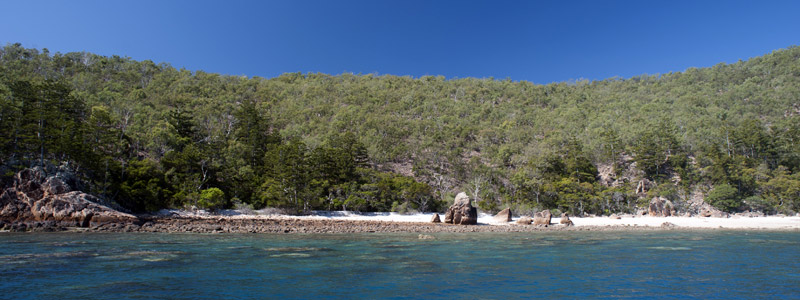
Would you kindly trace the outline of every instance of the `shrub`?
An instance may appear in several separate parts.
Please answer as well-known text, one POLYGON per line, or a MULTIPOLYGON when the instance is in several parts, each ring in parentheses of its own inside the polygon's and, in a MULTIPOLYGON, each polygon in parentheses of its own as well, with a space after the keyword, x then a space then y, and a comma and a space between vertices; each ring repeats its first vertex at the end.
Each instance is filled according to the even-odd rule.
POLYGON ((723 184, 715 187, 708 195, 706 199, 706 202, 715 207, 723 211, 728 212, 732 212, 736 210, 740 207, 742 203, 737 194, 737 189, 728 184, 723 184))
POLYGON ((215 211, 224 207, 225 203, 224 193, 220 189, 216 188, 210 188, 202 191, 197 205, 201 208, 210 210, 215 211))

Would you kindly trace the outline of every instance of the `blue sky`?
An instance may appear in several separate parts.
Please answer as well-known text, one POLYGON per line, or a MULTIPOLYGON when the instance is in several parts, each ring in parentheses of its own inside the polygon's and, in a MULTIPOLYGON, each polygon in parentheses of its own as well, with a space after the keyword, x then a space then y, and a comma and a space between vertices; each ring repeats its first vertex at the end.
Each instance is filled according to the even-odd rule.
POLYGON ((419 76, 443 75, 448 78, 489 77, 545 83, 584 78, 599 79, 681 71, 691 67, 709 67, 721 62, 732 63, 800 43, 800 1, 439 1, 433 0, 369 1, 185 1, 171 0, 149 1, 0 1, 0 44, 20 42, 26 47, 47 48, 52 52, 86 51, 104 55, 117 55, 170 63, 175 67, 234 75, 273 77, 286 72, 370 73, 419 76))

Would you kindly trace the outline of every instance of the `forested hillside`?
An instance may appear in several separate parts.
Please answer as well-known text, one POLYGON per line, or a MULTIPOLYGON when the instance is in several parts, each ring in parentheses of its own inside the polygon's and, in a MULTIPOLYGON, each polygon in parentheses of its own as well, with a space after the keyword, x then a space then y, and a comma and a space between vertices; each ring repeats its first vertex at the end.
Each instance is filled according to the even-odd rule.
POLYGON ((509 206, 521 212, 551 208, 576 214, 630 212, 654 196, 666 197, 680 208, 694 195, 705 195, 706 202, 728 212, 752 210, 778 214, 800 211, 800 48, 794 47, 740 62, 667 74, 541 85, 523 81, 484 79, 448 79, 430 76, 418 78, 383 75, 285 74, 273 79, 228 76, 178 69, 167 64, 82 53, 54 54, 14 44, 0 49, 0 158, 6 178, 15 170, 47 161, 68 164, 86 180, 90 191, 138 212, 191 205, 215 208, 236 206, 277 207, 300 211, 314 209, 384 210, 440 210, 457 191, 466 190, 484 211, 493 211, 509 206))

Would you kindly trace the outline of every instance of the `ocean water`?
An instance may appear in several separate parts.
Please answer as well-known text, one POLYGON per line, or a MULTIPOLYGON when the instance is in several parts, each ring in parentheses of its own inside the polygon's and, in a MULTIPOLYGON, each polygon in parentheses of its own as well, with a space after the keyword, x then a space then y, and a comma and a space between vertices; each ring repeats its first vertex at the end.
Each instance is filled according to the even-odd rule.
POLYGON ((450 298, 483 299, 513 299, 546 297, 564 299, 594 298, 739 299, 800 299, 800 232, 696 231, 659 231, 655 232, 578 232, 446 234, 431 234, 435 239, 419 239, 417 234, 272 235, 266 234, 218 234, 20 233, 0 233, 0 299, 338 299, 367 298, 413 299, 450 298))

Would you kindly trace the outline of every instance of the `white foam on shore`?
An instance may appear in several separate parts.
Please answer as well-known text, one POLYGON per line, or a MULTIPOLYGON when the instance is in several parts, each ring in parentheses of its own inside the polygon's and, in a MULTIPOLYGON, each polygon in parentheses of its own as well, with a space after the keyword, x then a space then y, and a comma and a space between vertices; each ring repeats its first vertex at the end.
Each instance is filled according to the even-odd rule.
MULTIPOLYGON (((612 219, 608 217, 570 217, 576 227, 587 226, 608 226, 657 227, 666 222, 672 223, 678 227, 693 228, 762 229, 800 229, 800 217, 796 216, 788 217, 773 216, 759 217, 746 217, 734 216, 727 218, 685 217, 624 216, 619 219, 612 219)), ((224 210, 213 214, 201 210, 192 212, 183 210, 161 210, 156 214, 167 216, 195 217, 206 218, 222 217, 236 219, 289 219, 332 220, 375 221, 410 223, 415 222, 427 223, 431 221, 434 213, 403 214, 391 212, 367 212, 363 213, 348 211, 314 211, 310 215, 298 216, 269 214, 264 211, 250 211, 224 210)), ((479 213, 478 220, 479 224, 514 226, 519 217, 513 218, 511 223, 495 221, 492 215, 484 213, 479 213)), ((559 224, 560 218, 555 217, 550 220, 554 224, 559 224)), ((442 221, 444 216, 440 214, 442 221)))
MULTIPOLYGON (((693 217, 661 217, 638 216, 634 217, 623 217, 620 219, 612 219, 607 217, 569 218, 574 222, 575 226, 644 226, 656 227, 666 222, 671 223, 679 227, 698 228, 719 228, 742 229, 800 229, 800 217, 781 217, 777 216, 755 217, 747 217, 733 216, 729 218, 693 217)), ((557 223, 554 218, 553 222, 557 223)))
MULTIPOLYGON (((324 219, 347 220, 370 221, 403 222, 411 223, 414 222, 421 222, 423 223, 431 221, 435 213, 425 213, 403 214, 392 212, 363 212, 365 213, 346 211, 314 211, 311 215, 303 216, 281 216, 285 217, 303 219, 324 219)), ((503 223, 495 222, 492 215, 484 213, 479 213, 478 218, 478 224, 505 225, 509 225, 509 223, 501 222, 503 223)), ((440 219, 444 219, 444 215, 440 214, 440 219)))

